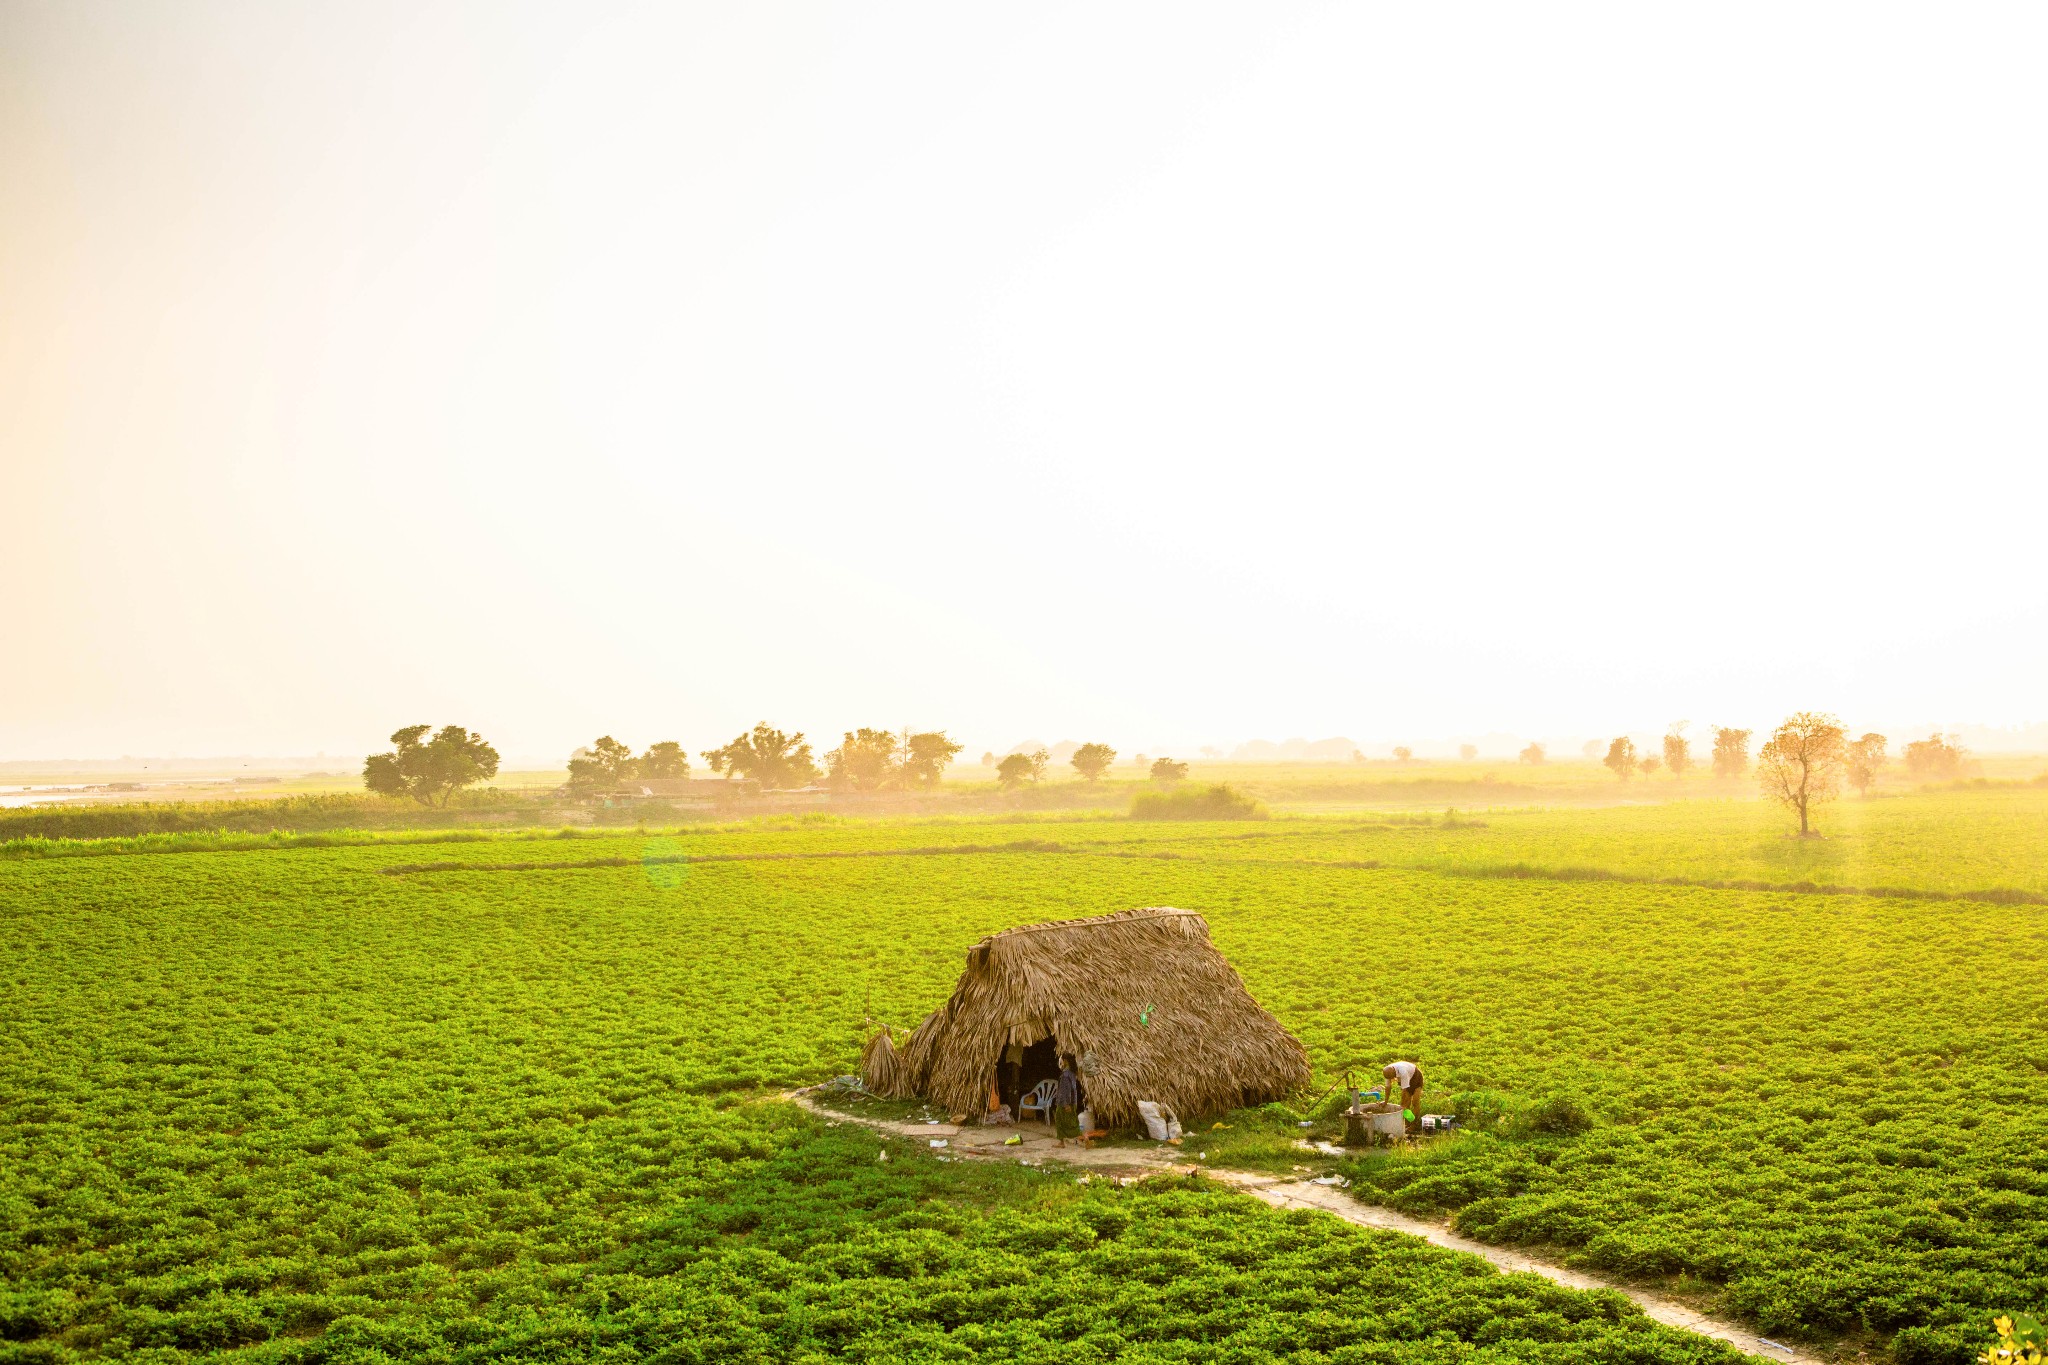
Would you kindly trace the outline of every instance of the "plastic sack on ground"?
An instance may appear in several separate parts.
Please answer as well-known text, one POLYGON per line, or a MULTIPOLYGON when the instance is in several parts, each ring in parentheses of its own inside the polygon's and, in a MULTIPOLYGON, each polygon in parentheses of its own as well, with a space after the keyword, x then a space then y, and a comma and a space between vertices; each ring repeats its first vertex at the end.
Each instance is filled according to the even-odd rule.
POLYGON ((1168 1141, 1181 1137, 1183 1133, 1182 1124, 1170 1105, 1140 1099, 1136 1105, 1150 1137, 1156 1141, 1168 1141))

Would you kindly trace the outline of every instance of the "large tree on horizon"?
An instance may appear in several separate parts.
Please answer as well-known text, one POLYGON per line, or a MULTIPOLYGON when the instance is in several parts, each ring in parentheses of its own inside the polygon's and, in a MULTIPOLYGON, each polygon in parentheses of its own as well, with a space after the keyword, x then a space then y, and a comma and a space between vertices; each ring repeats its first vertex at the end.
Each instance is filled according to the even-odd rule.
POLYGON ((678 741, 665 741, 652 744, 637 762, 638 773, 641 777, 660 779, 679 779, 689 777, 690 763, 686 752, 678 741))
POLYGON ((727 776, 728 780, 745 779, 767 790, 784 789, 810 783, 820 775, 809 745, 802 732, 784 733, 760 722, 749 732, 738 736, 726 746, 701 753, 713 772, 727 776))
POLYGON ((904 733, 901 764, 907 784, 929 790, 936 788, 942 779, 944 770, 964 746, 950 740, 944 731, 937 732, 904 733))
POLYGON ((1663 766, 1679 779, 1693 765, 1689 741, 1684 734, 1687 722, 1681 721, 1673 723, 1662 741, 1662 752, 1663 766))
POLYGON ((480 736, 451 724, 427 739, 431 725, 421 724, 400 729, 389 737, 394 750, 366 757, 363 776, 366 788, 381 795, 410 798, 424 805, 445 807, 456 789, 496 776, 499 764, 499 753, 480 736))
POLYGON ((1868 732, 1847 745, 1846 758, 1848 782, 1858 790, 1859 796, 1865 795, 1880 771, 1889 761, 1886 736, 1873 732, 1868 732))
POLYGON ((1729 779, 1741 777, 1749 763, 1748 744, 1752 734, 1751 730, 1728 727, 1714 727, 1714 739, 1711 757, 1711 765, 1716 778, 1729 779))
POLYGON ((1115 761, 1116 751, 1105 743, 1091 742, 1079 747, 1069 761, 1085 780, 1092 782, 1099 780, 1103 774, 1115 761))
POLYGON ((1839 792, 1846 765, 1846 735, 1840 720, 1825 713, 1801 712, 1786 719, 1767 741, 1758 755, 1758 781, 1767 796, 1798 814, 1800 838, 1816 837, 1811 824, 1812 807, 1834 798, 1839 792))
POLYGON ((897 784, 900 774, 897 737, 889 730, 863 727, 851 732, 844 732, 841 745, 825 754, 829 782, 833 787, 861 792, 880 791, 897 784))
POLYGON ((578 795, 588 796, 600 791, 616 787, 638 775, 637 763, 629 746, 606 734, 570 758, 568 765, 570 790, 578 795))

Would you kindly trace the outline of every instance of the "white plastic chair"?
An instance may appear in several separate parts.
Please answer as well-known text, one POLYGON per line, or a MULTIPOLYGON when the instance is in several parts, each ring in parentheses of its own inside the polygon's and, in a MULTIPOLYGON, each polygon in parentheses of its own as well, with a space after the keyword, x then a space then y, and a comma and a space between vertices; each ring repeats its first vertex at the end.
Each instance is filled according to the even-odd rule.
POLYGON ((1056 1080, 1049 1079, 1040 1082, 1027 1094, 1021 1098, 1018 1106, 1020 1119, 1035 1110, 1042 1120, 1050 1121, 1050 1112, 1057 1087, 1056 1080))

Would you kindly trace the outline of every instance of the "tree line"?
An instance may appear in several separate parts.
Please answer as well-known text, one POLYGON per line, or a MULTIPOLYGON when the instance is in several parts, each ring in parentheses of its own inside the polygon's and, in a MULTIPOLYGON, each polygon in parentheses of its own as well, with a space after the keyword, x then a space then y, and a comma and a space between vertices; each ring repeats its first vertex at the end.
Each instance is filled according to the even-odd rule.
MULTIPOLYGON (((752 790, 777 791, 805 788, 821 782, 833 790, 863 792, 934 790, 963 747, 942 732, 861 728, 844 733, 839 746, 826 752, 822 770, 803 732, 782 732, 763 721, 724 745, 699 753, 711 773, 752 790)), ((1887 736, 1870 731, 1852 740, 1838 718, 1822 713, 1800 712, 1778 726, 1758 754, 1757 778, 1766 794, 1798 815, 1802 836, 1812 832, 1812 807, 1833 798, 1845 784, 1864 795, 1890 761, 1887 736)), ((413 725, 392 733, 392 750, 366 758, 363 783, 371 791, 444 808, 456 790, 496 776, 500 755, 483 737, 460 726, 413 725)), ((587 799, 644 780, 688 779, 693 768, 680 741, 658 741, 640 753, 607 734, 570 758, 568 792, 587 799)), ((1672 725, 1656 754, 1642 754, 1628 736, 1613 737, 1600 761, 1623 783, 1664 769, 1678 779, 1697 766, 1684 721, 1672 725)), ((1919 780, 1950 778, 1960 774, 1966 755, 1955 737, 1935 734, 1904 746, 1906 770, 1919 780)), ((1749 768, 1752 730, 1715 726, 1708 761, 1716 778, 1740 779, 1749 768)), ((1047 749, 983 758, 994 764, 998 786, 1011 791, 1043 782, 1051 760, 1047 749)), ((1092 741, 1077 748, 1069 762, 1084 781, 1099 781, 1118 758, 1114 747, 1092 741)), ((1189 764, 1163 756, 1150 762, 1149 777, 1169 787, 1187 777, 1189 764)), ((1517 756, 1527 765, 1547 762, 1544 746, 1533 742, 1517 756)))
MULTIPOLYGON (((1027 785, 1035 786, 1042 782, 1050 765, 1050 752, 1043 748, 1014 752, 998 759, 992 754, 984 754, 983 763, 995 766, 998 785, 1004 790, 1016 790, 1027 785)), ((1116 761, 1119 751, 1105 743, 1091 742, 1079 746, 1068 761, 1083 780, 1097 783, 1116 761)), ((1136 760, 1154 781, 1170 787, 1186 778, 1190 770, 1190 764, 1167 757, 1149 759, 1141 753, 1136 760)))
MULTIPOLYGON (((710 774, 762 791, 803 789, 822 782, 833 789, 866 792, 934 789, 962 747, 942 731, 920 732, 862 727, 844 734, 841 745, 825 753, 822 769, 804 732, 784 732, 762 721, 723 745, 699 753, 710 774)), ((627 746, 606 735, 571 759, 569 787, 573 793, 594 794, 647 778, 682 779, 691 776, 690 760, 678 741, 661 742, 636 759, 627 746)))
MULTIPOLYGON (((963 746, 941 731, 892 730, 866 727, 844 732, 840 745, 824 753, 822 768, 804 732, 785 732, 762 722, 723 745, 698 754, 711 774, 753 791, 785 791, 823 784, 830 789, 863 793, 936 789, 963 746)), ((363 781, 374 792, 444 807, 455 790, 496 776, 500 756, 482 737, 459 726, 446 726, 429 740, 430 725, 404 727, 391 736, 392 750, 366 758, 363 781)), ((680 741, 658 741, 636 755, 631 745, 606 734, 575 753, 568 762, 567 793, 585 799, 625 789, 641 781, 689 779, 694 768, 680 741)), ((995 765, 998 785, 1007 791, 1042 782, 1051 760, 1043 748, 984 761, 995 765)), ((1098 782, 1116 760, 1118 751, 1106 743, 1092 742, 1078 747, 1069 762, 1084 780, 1098 782)), ((1187 777, 1189 764, 1165 757, 1150 762, 1149 775, 1169 786, 1187 777)))
MULTIPOLYGON (((1757 755, 1756 778, 1765 795, 1798 817, 1800 837, 1814 837, 1815 808, 1837 797, 1845 785, 1864 796, 1890 761, 1887 736, 1870 731, 1852 739, 1839 718, 1821 712, 1801 712, 1787 718, 1764 743, 1757 755)), ((1694 764, 1682 721, 1663 738, 1661 755, 1639 755, 1632 740, 1624 736, 1612 739, 1602 762, 1623 782, 1662 767, 1681 778, 1694 764)), ((1936 734, 1906 744, 1903 756, 1908 773, 1920 780, 1952 778, 1961 773, 1966 756, 1956 736, 1936 734)), ((1751 730, 1715 726, 1710 765, 1717 778, 1740 778, 1749 767, 1751 730)))

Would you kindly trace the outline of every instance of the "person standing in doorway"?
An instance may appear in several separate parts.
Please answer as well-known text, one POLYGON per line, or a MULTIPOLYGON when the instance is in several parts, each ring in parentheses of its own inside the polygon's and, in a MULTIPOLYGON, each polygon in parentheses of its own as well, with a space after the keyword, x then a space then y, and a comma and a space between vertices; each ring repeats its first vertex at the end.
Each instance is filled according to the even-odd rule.
POLYGON ((1056 1082, 1053 1098, 1053 1127, 1060 1146, 1064 1147, 1069 1139, 1079 1139, 1081 1135, 1078 1119, 1082 1098, 1080 1079, 1074 1068, 1073 1059, 1069 1056, 1060 1059, 1060 1072, 1056 1082))
POLYGON ((1424 1088, 1424 1075, 1419 1065, 1409 1061, 1394 1061, 1383 1067, 1383 1075, 1387 1083, 1389 1100, 1394 1098, 1394 1091, 1399 1091, 1405 1125, 1411 1133, 1418 1128, 1420 1120, 1420 1096, 1424 1088))

